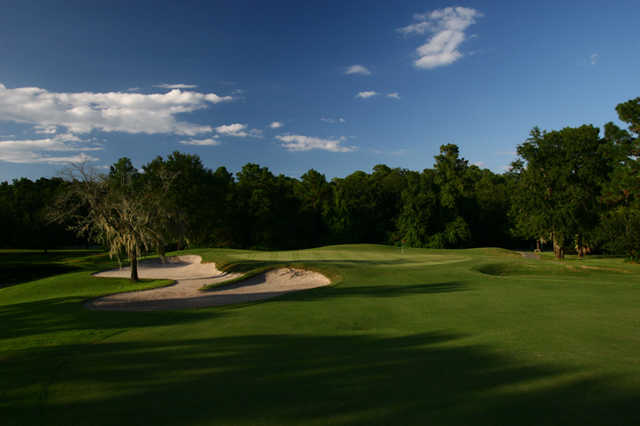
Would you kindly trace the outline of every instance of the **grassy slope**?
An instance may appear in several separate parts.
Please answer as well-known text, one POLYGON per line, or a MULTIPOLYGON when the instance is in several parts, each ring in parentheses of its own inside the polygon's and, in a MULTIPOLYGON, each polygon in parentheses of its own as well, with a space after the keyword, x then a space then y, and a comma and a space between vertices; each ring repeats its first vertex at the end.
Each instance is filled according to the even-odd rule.
POLYGON ((126 281, 91 278, 86 270, 0 289, 0 412, 5 424, 372 424, 639 424, 640 414, 636 408, 640 390, 640 316, 640 270, 617 259, 571 260, 562 265, 548 259, 529 261, 502 249, 439 251, 356 245, 283 252, 197 250, 193 252, 230 269, 247 271, 275 264, 302 264, 327 272, 337 284, 252 305, 175 312, 129 313, 86 311, 80 305, 84 298, 127 288, 126 281))

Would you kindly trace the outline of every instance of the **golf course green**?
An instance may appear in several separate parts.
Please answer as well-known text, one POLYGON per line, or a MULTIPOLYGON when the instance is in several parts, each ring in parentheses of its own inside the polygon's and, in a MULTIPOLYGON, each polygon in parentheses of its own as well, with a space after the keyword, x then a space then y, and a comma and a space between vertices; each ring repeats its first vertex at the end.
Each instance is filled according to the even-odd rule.
POLYGON ((290 265, 322 272, 333 281, 331 285, 250 304, 175 311, 135 312, 92 311, 83 306, 87 299, 118 292, 168 285, 169 281, 141 281, 92 277, 90 273, 115 266, 104 254, 92 252, 55 252, 47 254, 21 251, 0 251, 0 273, 11 278, 0 290, 0 425, 287 425, 418 424, 441 425, 640 425, 640 266, 610 257, 568 258, 561 263, 544 254, 539 260, 503 249, 432 250, 373 245, 340 245, 305 250, 268 252, 224 249, 198 249, 179 252, 198 255, 222 269, 250 274, 270 268, 290 265))

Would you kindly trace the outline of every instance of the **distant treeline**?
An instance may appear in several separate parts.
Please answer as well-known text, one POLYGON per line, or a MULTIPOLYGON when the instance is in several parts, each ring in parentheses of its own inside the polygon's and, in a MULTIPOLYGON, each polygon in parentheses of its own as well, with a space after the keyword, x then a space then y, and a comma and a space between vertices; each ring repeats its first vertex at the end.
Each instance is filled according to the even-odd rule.
POLYGON ((69 186, 69 183, 61 178, 41 178, 35 181, 24 178, 14 180, 12 183, 4 182, 0 183, 0 248, 18 248, 43 249, 86 246, 88 242, 81 238, 76 237, 75 233, 68 230, 66 224, 52 223, 47 218, 48 209, 54 202, 59 193, 69 186))
MULTIPOLYGON (((110 177, 135 173, 138 178, 149 182, 168 172, 175 177, 168 187, 159 184, 157 188, 170 206, 172 248, 208 246, 269 249, 289 249, 341 243, 385 243, 432 247, 462 247, 478 245, 513 245, 513 240, 510 230, 508 177, 472 166, 460 158, 455 144, 442 147, 434 169, 425 169, 422 173, 379 165, 375 166, 372 173, 357 171, 346 177, 329 180, 315 170, 310 170, 299 179, 273 174, 268 168, 248 163, 234 176, 222 166, 215 171, 205 168, 198 156, 176 152, 164 159, 159 157, 142 167, 143 173, 138 173, 127 158, 121 159, 111 167, 110 177)), ((72 183, 61 178, 41 178, 34 182, 24 178, 0 185, 2 246, 6 248, 50 248, 77 244, 79 240, 62 225, 49 223, 47 213, 57 194, 66 191, 72 183)))
MULTIPOLYGON (((157 221, 162 230, 164 248, 200 247, 204 246, 269 249, 291 249, 343 243, 378 243, 437 248, 457 248, 478 246, 531 247, 548 244, 560 258, 567 251, 577 251, 579 255, 596 251, 624 254, 637 259, 640 255, 640 166, 639 161, 640 97, 619 105, 616 109, 621 120, 629 124, 628 131, 607 122, 603 131, 590 125, 547 132, 534 128, 527 140, 517 147, 518 158, 507 172, 500 174, 472 165, 462 158, 456 145, 442 145, 433 167, 420 172, 378 165, 369 173, 357 171, 344 178, 327 179, 319 172, 310 170, 298 179, 272 173, 268 168, 249 163, 234 176, 223 167, 213 170, 206 168, 197 156, 175 152, 165 159, 158 157, 137 171, 126 157, 113 164, 107 177, 120 185, 132 185, 132 193, 142 197, 149 191, 161 192, 162 200, 154 205, 162 207, 164 220, 157 221)), ((81 241, 63 225, 50 223, 47 213, 58 193, 64 193, 76 181, 44 178, 34 182, 22 179, 0 185, 0 245, 7 247, 49 248, 77 244, 81 241)))

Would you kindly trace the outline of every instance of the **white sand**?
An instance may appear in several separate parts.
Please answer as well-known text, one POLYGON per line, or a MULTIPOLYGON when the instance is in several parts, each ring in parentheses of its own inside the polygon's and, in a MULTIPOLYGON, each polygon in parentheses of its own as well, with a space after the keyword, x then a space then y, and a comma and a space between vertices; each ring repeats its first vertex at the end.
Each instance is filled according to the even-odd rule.
MULTIPOLYGON (((329 285, 331 280, 319 273, 300 269, 284 268, 273 270, 239 282, 223 286, 215 290, 201 291, 201 288, 210 284, 221 283, 238 277, 242 274, 231 274, 218 271, 213 263, 201 263, 201 256, 188 255, 169 258, 167 264, 162 264, 159 260, 143 261, 139 263, 139 277, 146 279, 174 279, 176 283, 169 286, 148 290, 115 294, 88 301, 85 305, 92 309, 110 310, 141 311, 183 309, 243 303, 262 300, 278 296, 290 292, 303 290, 329 285)), ((129 267, 93 274, 97 277, 111 277, 126 278, 130 276, 129 267)))

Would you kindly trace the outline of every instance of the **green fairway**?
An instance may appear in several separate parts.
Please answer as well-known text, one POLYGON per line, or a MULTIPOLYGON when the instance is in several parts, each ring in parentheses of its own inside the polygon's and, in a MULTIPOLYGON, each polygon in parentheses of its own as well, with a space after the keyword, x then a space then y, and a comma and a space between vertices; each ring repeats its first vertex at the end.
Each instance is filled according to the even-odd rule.
MULTIPOLYGON (((89 274, 110 264, 105 256, 93 253, 60 253, 38 258, 38 265, 59 264, 63 273, 36 279, 13 271, 12 285, 0 290, 0 417, 3 425, 65 425, 344 424, 539 425, 640 424, 637 402, 640 395, 640 267, 614 258, 569 259, 561 263, 544 256, 537 261, 503 249, 435 250, 369 245, 345 245, 295 251, 265 252, 219 249, 188 250, 231 270, 248 272, 278 265, 300 265, 323 272, 333 280, 333 285, 253 304, 169 312, 109 312, 85 310, 82 301, 98 295, 167 284, 161 280, 132 284, 126 280, 94 278, 89 274)), ((15 271, 28 264, 29 253, 1 252, 0 268, 15 271)))

